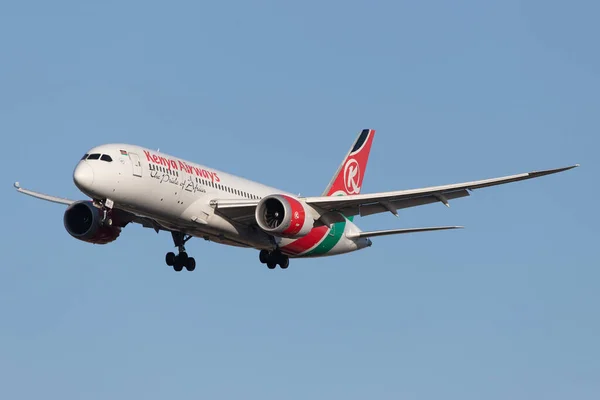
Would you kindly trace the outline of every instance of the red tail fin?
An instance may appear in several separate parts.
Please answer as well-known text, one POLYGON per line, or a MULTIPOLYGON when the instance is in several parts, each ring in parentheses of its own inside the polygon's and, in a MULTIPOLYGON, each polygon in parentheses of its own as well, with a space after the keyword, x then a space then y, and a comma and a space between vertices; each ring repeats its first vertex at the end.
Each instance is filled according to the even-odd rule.
POLYGON ((375 130, 365 129, 359 134, 357 139, 333 177, 322 196, 348 195, 359 194, 361 189, 371 147, 375 132, 375 130))

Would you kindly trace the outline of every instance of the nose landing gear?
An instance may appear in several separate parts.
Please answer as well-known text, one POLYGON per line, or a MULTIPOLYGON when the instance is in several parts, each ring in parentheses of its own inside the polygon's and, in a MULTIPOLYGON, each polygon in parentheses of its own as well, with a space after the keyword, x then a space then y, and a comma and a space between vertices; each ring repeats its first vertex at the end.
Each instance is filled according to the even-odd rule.
POLYGON ((259 259, 261 263, 266 264, 269 269, 274 269, 279 263, 280 269, 287 269, 289 265, 289 257, 281 253, 278 249, 271 252, 263 249, 259 254, 259 259))
POLYGON ((167 253, 165 258, 166 264, 173 267, 175 271, 179 272, 185 267, 189 271, 194 271, 196 265, 194 257, 189 257, 185 250, 185 243, 193 237, 190 235, 186 235, 180 232, 171 232, 175 244, 178 248, 178 254, 176 255, 172 252, 167 253))

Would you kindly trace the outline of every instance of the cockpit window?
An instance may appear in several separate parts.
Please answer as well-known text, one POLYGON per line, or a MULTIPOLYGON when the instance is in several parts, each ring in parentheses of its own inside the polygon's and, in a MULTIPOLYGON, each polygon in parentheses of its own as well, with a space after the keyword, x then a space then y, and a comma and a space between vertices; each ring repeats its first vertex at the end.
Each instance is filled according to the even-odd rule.
POLYGON ((103 154, 100 159, 104 161, 111 162, 112 162, 112 158, 108 155, 107 154, 103 154))
POLYGON ((100 154, 99 153, 95 153, 90 155, 89 154, 88 160, 96 160, 100 158, 100 154))
POLYGON ((86 153, 81 159, 82 160, 84 160, 90 155, 86 153))

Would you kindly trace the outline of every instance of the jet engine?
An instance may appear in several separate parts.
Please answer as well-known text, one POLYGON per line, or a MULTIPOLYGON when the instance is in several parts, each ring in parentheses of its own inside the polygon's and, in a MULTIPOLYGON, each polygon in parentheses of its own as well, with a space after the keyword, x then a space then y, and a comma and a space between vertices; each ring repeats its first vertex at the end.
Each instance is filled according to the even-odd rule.
POLYGON ((89 243, 98 244, 105 244, 114 241, 120 235, 121 227, 102 223, 103 217, 103 211, 97 207, 93 205, 92 201, 79 201, 70 205, 65 211, 63 220, 65 228, 69 234, 75 238, 89 243))
POLYGON ((315 222, 311 208, 304 203, 292 197, 285 195, 278 194, 264 197, 258 204, 256 208, 255 215, 256 220, 260 228, 264 231, 280 237, 293 238, 301 237, 309 233, 313 227, 315 222))

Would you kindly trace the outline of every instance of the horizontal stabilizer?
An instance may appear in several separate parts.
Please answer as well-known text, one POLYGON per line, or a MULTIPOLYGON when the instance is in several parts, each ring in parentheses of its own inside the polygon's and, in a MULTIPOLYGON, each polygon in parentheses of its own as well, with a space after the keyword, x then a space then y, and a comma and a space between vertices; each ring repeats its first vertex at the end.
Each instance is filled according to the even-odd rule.
POLYGON ((460 229, 464 227, 460 226, 442 226, 440 227, 411 228, 387 230, 355 233, 347 237, 351 239, 370 237, 398 234, 414 233, 419 232, 432 231, 454 229, 460 229))

